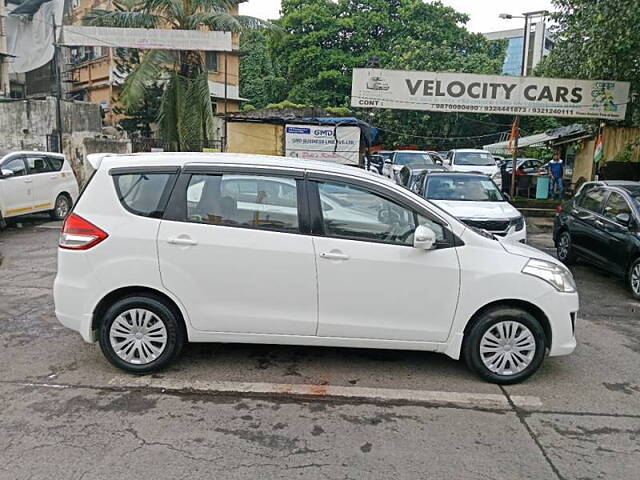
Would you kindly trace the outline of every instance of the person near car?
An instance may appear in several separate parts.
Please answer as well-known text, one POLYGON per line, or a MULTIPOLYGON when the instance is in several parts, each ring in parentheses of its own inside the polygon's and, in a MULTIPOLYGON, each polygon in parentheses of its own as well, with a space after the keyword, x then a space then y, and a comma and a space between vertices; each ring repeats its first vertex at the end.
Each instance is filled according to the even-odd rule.
POLYGON ((552 159, 547 165, 551 175, 551 181, 550 192, 555 199, 557 194, 561 200, 564 196, 564 187, 563 183, 564 167, 564 163, 561 157, 559 152, 555 152, 552 159))

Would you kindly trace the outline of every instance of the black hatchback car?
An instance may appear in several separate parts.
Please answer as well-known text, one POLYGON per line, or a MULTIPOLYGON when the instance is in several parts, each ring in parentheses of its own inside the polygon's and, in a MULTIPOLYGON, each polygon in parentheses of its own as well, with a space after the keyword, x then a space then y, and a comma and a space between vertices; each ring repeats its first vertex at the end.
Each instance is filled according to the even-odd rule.
POLYGON ((558 258, 566 264, 571 264, 579 257, 593 264, 625 279, 632 294, 636 299, 640 299, 640 182, 614 181, 605 181, 591 184, 584 188, 571 200, 564 204, 555 220, 553 236, 557 251, 558 258))

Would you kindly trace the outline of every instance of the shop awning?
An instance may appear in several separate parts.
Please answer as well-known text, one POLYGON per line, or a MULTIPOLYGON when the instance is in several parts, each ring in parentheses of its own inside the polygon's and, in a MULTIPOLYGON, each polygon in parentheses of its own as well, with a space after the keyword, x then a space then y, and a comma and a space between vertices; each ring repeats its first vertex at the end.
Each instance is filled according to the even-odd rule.
MULTIPOLYGON (((547 143, 565 143, 583 138, 590 137, 592 134, 588 126, 580 124, 571 125, 560 127, 536 134, 519 138, 518 143, 518 148, 527 147, 543 146, 547 143), (562 142, 555 142, 560 139, 562 142)), ((509 140, 484 146, 484 149, 496 154, 506 152, 509 146, 509 140)))

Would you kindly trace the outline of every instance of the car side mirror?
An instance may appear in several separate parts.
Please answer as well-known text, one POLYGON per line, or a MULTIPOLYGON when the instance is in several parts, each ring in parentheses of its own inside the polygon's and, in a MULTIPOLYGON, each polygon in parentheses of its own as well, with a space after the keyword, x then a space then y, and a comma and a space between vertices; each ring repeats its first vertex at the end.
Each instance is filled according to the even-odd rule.
POLYGON ((385 159, 384 162, 385 165, 391 165, 392 162, 390 158, 389 159, 385 159))
POLYGON ((431 228, 425 225, 419 225, 416 229, 414 233, 414 240, 413 244, 414 248, 417 248, 425 250, 430 250, 434 249, 437 241, 436 234, 431 228))
POLYGON ((10 177, 14 175, 14 172, 11 170, 7 169, 3 169, 1 170, 0 171, 0 178, 6 178, 10 177))
POLYGON ((438 165, 443 165, 443 161, 440 159, 436 159, 435 162, 438 165))
POLYGON ((626 227, 629 227, 631 222, 631 218, 629 214, 627 213, 621 213, 615 216, 615 218, 617 222, 626 227))

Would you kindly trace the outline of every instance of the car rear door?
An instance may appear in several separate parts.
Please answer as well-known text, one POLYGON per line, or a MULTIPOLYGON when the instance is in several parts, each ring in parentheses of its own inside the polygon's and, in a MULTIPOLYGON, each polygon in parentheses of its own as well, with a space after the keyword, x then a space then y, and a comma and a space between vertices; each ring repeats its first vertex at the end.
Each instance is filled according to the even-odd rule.
POLYGON ((53 177, 57 176, 52 170, 44 155, 32 154, 26 154, 25 157, 28 169, 28 176, 32 181, 31 186, 33 194, 33 212, 53 209, 55 198, 52 198, 54 187, 56 181, 53 177))
POLYGON ((224 169, 186 167, 178 180, 158 233, 158 248, 163 285, 184 304, 193 328, 205 332, 293 335, 310 336, 316 334, 318 316, 316 268, 312 239, 308 234, 308 223, 302 174, 229 167, 224 169))
POLYGON ((459 262, 450 232, 423 212, 418 211, 390 196, 389 192, 373 190, 371 185, 356 184, 345 178, 329 178, 320 174, 314 174, 309 181, 318 277, 319 315, 318 336, 330 337, 439 342, 447 339, 458 301, 460 274, 459 262), (427 251, 413 247, 413 234, 416 224, 426 224, 433 228, 439 239, 439 248, 427 251), (336 200, 341 207, 327 211, 324 206, 328 197, 336 200))
POLYGON ((2 170, 8 170, 14 173, 13 175, 0 179, 0 194, 2 198, 2 212, 3 216, 8 217, 29 213, 33 210, 33 197, 32 180, 27 174, 26 164, 23 156, 11 158, 7 160, 0 166, 2 170))
POLYGON ((604 244, 606 244, 606 236, 603 230, 604 224, 603 220, 600 215, 609 192, 604 187, 597 187, 584 193, 579 200, 572 208, 571 212, 573 220, 570 231, 574 247, 579 254, 585 256, 595 263, 602 264, 606 263, 603 254, 604 244))

